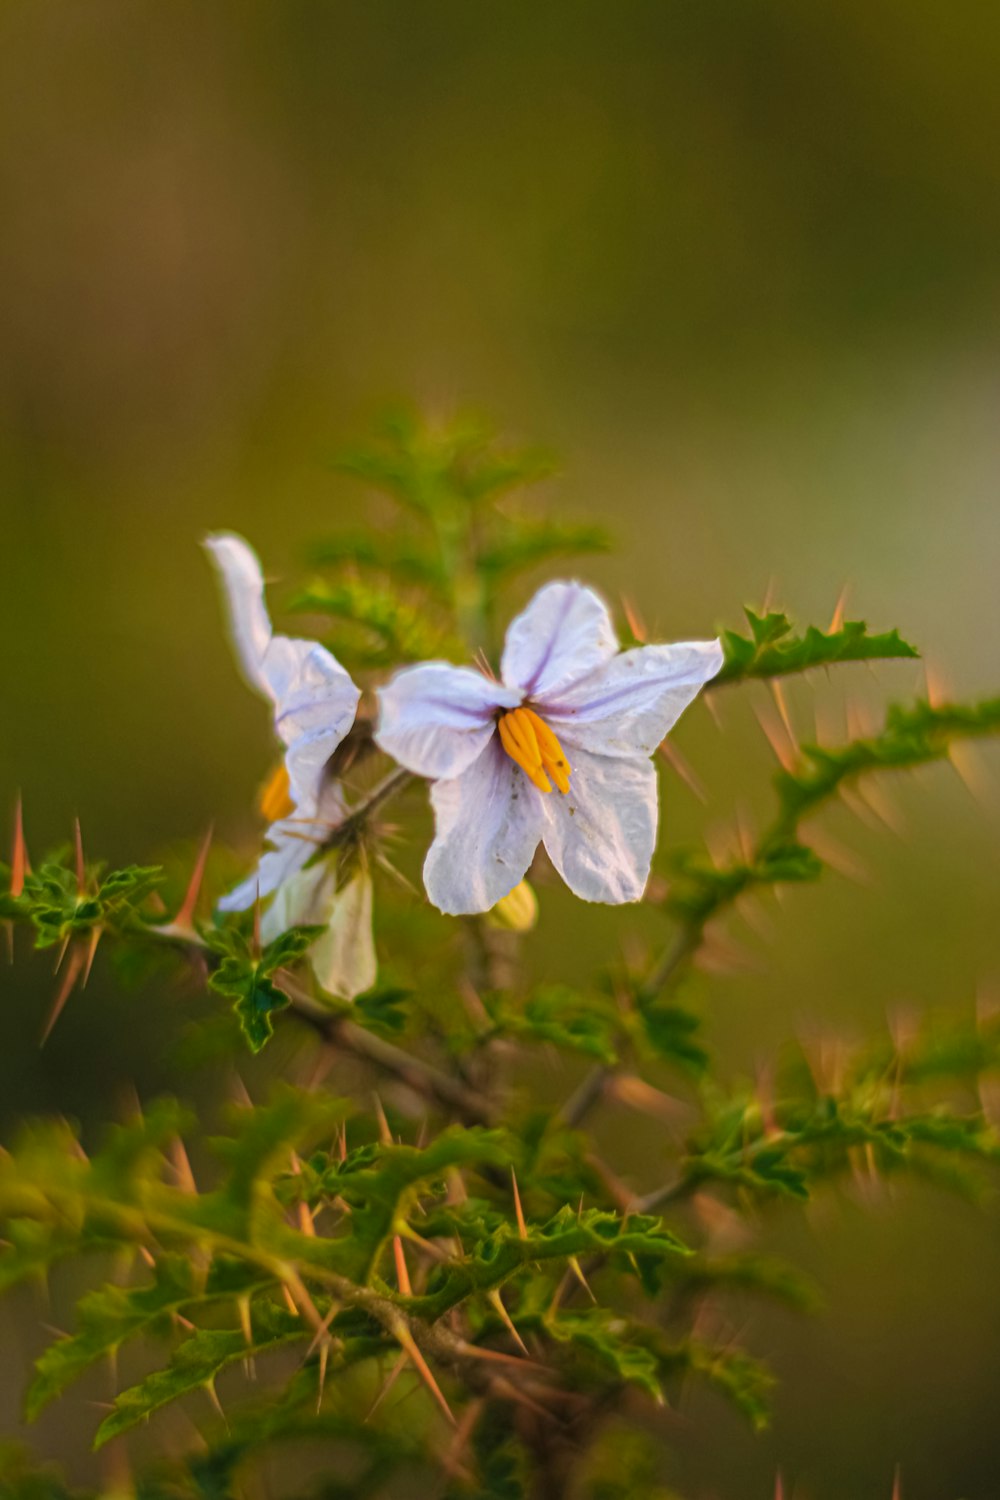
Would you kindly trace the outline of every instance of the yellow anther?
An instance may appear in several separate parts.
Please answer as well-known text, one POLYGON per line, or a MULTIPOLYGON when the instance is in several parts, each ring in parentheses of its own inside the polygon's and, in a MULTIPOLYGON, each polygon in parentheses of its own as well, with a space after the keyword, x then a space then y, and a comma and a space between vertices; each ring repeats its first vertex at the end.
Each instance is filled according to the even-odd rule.
POLYGON ((556 735, 534 710, 522 707, 502 715, 498 725, 502 745, 506 752, 542 792, 550 792, 552 788, 549 776, 562 794, 568 793, 571 768, 556 735))
POLYGON ((502 745, 506 752, 542 792, 547 793, 551 791, 551 784, 542 770, 540 760, 536 761, 529 753, 528 745, 522 735, 518 734, 516 726, 511 722, 513 714, 505 714, 500 718, 498 726, 502 745))
POLYGON ((538 765, 542 764, 543 758, 534 726, 533 720, 535 716, 523 708, 518 708, 511 713, 517 732, 527 747, 530 758, 538 765))
POLYGON ((264 785, 259 796, 258 805, 261 813, 268 822, 275 822, 288 817, 295 809, 291 798, 289 777, 285 765, 281 762, 264 785))
POLYGON ((544 768, 563 794, 568 793, 571 767, 557 737, 550 727, 534 710, 523 708, 518 711, 528 720, 534 732, 539 748, 544 768))

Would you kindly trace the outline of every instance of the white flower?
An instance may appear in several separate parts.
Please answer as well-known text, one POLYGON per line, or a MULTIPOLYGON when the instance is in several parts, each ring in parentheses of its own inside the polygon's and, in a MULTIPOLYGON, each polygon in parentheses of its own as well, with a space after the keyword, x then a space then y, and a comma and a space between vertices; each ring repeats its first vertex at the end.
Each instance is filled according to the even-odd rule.
POLYGON ((371 935, 371 885, 367 874, 358 874, 338 889, 336 872, 328 862, 304 868, 345 814, 341 786, 326 775, 326 764, 353 725, 361 692, 330 652, 318 643, 273 634, 264 599, 264 583, 258 559, 245 540, 229 533, 206 537, 205 545, 220 575, 236 652, 249 684, 272 702, 275 730, 286 748, 282 766, 267 788, 261 806, 271 821, 265 837, 271 847, 262 857, 256 871, 219 902, 220 911, 245 910, 259 898, 275 895, 261 927, 264 940, 270 941, 291 926, 330 923, 330 928, 309 951, 319 982, 332 993, 351 997, 372 985, 375 961, 371 935), (332 953, 338 942, 344 948, 343 923, 356 925, 352 965, 332 953))
POLYGON ((401 671, 380 694, 379 745, 405 767, 431 779, 437 832, 424 866, 425 885, 432 904, 452 915, 488 911, 521 881, 541 840, 564 881, 582 899, 610 903, 639 900, 647 882, 657 829, 657 781, 651 755, 687 705, 723 665, 719 641, 644 646, 620 652, 608 610, 596 593, 580 584, 559 582, 544 586, 508 629, 498 683, 471 669, 434 661, 401 671))

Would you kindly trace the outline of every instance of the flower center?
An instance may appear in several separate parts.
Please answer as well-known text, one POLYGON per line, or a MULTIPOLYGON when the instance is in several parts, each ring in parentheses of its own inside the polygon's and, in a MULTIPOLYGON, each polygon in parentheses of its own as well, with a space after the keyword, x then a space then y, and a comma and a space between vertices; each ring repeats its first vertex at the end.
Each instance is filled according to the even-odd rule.
POLYGON ((537 788, 544 793, 551 793, 553 781, 562 794, 568 793, 571 769, 557 737, 545 722, 532 709, 520 707, 500 715, 498 726, 502 746, 508 755, 525 773, 537 788))
POLYGON ((270 824, 286 818, 294 811, 294 804, 291 799, 289 776, 283 761, 278 766, 262 787, 258 800, 259 811, 270 824))

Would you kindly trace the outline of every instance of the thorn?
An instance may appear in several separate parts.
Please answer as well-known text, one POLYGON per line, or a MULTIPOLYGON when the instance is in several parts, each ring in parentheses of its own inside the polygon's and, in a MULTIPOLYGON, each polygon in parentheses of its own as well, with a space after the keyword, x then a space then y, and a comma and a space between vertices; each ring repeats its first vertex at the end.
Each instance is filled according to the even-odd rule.
POLYGON ((389 1375, 377 1394, 364 1419, 365 1423, 369 1422, 372 1418, 384 1399, 390 1392, 409 1360, 409 1356, 404 1349, 396 1360, 389 1375))
POLYGON ((952 741, 948 748, 948 756, 950 763, 976 804, 982 809, 989 803, 992 786, 984 765, 975 746, 967 742, 952 741))
POLYGON ((182 1139, 178 1136, 173 1139, 168 1148, 170 1159, 174 1169, 179 1187, 186 1193, 196 1195, 198 1191, 188 1155, 182 1139))
POLYGON ((80 820, 77 816, 74 820, 75 862, 75 869, 78 895, 82 897, 85 892, 85 867, 80 820))
POLYGON ((228 1422, 215 1388, 214 1381, 210 1381, 206 1383, 205 1388, 211 1402, 219 1416, 228 1430, 228 1422))
POLYGON ((307 1360, 325 1339, 333 1320, 340 1309, 339 1303, 333 1303, 316 1332, 312 1341, 306 1353, 307 1360))
POLYGON ((574 1255, 568 1256, 568 1263, 576 1279, 583 1288, 589 1297, 592 1303, 596 1305, 598 1300, 594 1294, 579 1263, 578 1258, 574 1255))
POLYGON ((892 1496, 892 1500, 902 1500, 901 1477, 901 1470, 898 1463, 895 1468, 892 1496))
MULTIPOLYGON (((775 1484, 774 1500, 784 1500, 784 1486, 780 1470, 776 1473, 775 1484)), ((835 628, 832 624, 831 631, 835 628)))
POLYGON ((96 953, 103 931, 102 926, 98 925, 92 929, 86 953, 86 957, 81 984, 81 988, 85 988, 88 982, 96 953))
POLYGON ((347 1128, 346 1121, 344 1121, 341 1128, 338 1143, 338 1155, 341 1162, 345 1161, 348 1153, 347 1142, 347 1128))
POLYGON ((44 1046, 69 997, 84 964, 84 954, 81 948, 77 947, 73 950, 69 961, 64 972, 62 980, 40 1038, 40 1046, 44 1046))
POLYGON ((456 1352, 466 1357, 480 1359, 490 1362, 497 1362, 515 1366, 522 1371, 528 1368, 540 1371, 547 1370, 546 1366, 529 1357, 525 1358, 483 1346, 471 1344, 464 1340, 459 1340, 456 1346, 456 1352))
POLYGON ((59 972, 68 949, 72 933, 67 933, 64 937, 57 956, 53 972, 56 976, 59 972))
POLYGON ((11 862, 10 895, 16 898, 22 894, 26 875, 30 873, 30 868, 23 831, 23 822, 22 799, 19 793, 15 806, 14 831, 11 862))
POLYGON ((441 1462, 442 1469, 451 1477, 455 1477, 460 1465, 460 1459, 471 1437, 484 1405, 484 1400, 480 1396, 470 1401, 465 1408, 450 1444, 441 1462))
POLYGON ((675 1126, 687 1116, 686 1108, 676 1099, 636 1076, 627 1074, 614 1076, 608 1083, 607 1091, 615 1100, 643 1114, 675 1126))
MULTIPOLYGON (((839 633, 843 628, 846 602, 851 582, 847 580, 843 585, 838 596, 828 630, 829 634, 839 633)), ((780 1474, 778 1481, 780 1486, 780 1474)))
POLYGON ((491 1382, 491 1392, 512 1403, 524 1406, 548 1420, 552 1414, 543 1406, 525 1394, 504 1377, 498 1377, 491 1382))
POLYGON ((323 1320, 308 1291, 298 1274, 291 1266, 286 1266, 284 1272, 285 1279, 282 1284, 289 1290, 290 1295, 294 1300, 293 1311, 297 1314, 303 1314, 315 1331, 323 1330, 323 1320))
POLYGON ((287 1307, 290 1313, 294 1316, 299 1316, 299 1310, 296 1306, 288 1287, 285 1283, 282 1283, 282 1292, 287 1307))
MULTIPOLYGON (((306 1236, 315 1237, 316 1233, 315 1229, 313 1213, 308 1204, 301 1199, 297 1205, 297 1214, 300 1232, 306 1236)), ((291 1170, 296 1175, 301 1175, 301 1163, 296 1153, 293 1149, 290 1154, 291 1160, 291 1170)))
POLYGON ((398 1288, 400 1293, 405 1296, 412 1296, 412 1288, 402 1242, 400 1235, 396 1234, 393 1239, 393 1248, 398 1288))
POLYGON ((810 831, 810 841, 820 859, 839 874, 859 885, 869 888, 875 884, 874 879, 867 865, 860 858, 831 835, 824 829, 813 827, 810 831))
POLYGON ((513 1339, 525 1356, 529 1356, 529 1351, 515 1325, 501 1298, 499 1290, 495 1288, 488 1293, 488 1300, 498 1314, 513 1339))
POLYGON ((648 634, 645 623, 633 602, 628 596, 622 595, 621 600, 622 608, 630 631, 635 641, 642 645, 646 644, 648 640, 648 634))
POLYGON ((658 751, 662 758, 688 787, 697 799, 703 803, 707 803, 707 792, 703 784, 685 758, 668 737, 659 744, 658 751))
MULTIPOLYGON (((204 875, 213 836, 214 825, 210 824, 202 841, 182 903, 171 925, 175 930, 192 930, 197 901, 204 875)), ((255 916, 255 941, 259 944, 258 912, 255 916)))
POLYGON ((947 690, 944 676, 931 662, 925 659, 924 664, 925 679, 927 702, 933 708, 941 707, 947 700, 947 690))
POLYGON ((783 769, 791 773, 795 768, 795 755, 783 728, 773 716, 760 705, 754 705, 754 714, 772 750, 783 769))
POLYGON ((701 696, 713 720, 715 727, 721 732, 723 728, 722 718, 717 699, 717 695, 710 692, 705 692, 701 696))
POLYGON ((254 957, 259 957, 262 950, 261 929, 261 902, 260 891, 258 882, 255 895, 252 943, 254 957))
POLYGON ((250 1308, 250 1298, 248 1294, 242 1294, 237 1299, 237 1303, 242 1331, 246 1345, 251 1346, 253 1341, 250 1308))
POLYGON ((798 750, 797 739, 793 729, 789 712, 783 682, 773 677, 769 682, 770 689, 790 743, 794 750, 798 750))
POLYGON ((516 1217, 518 1227, 519 1237, 524 1241, 528 1236, 515 1171, 512 1164, 511 1169, 511 1177, 516 1217))
POLYGON ((328 1342, 323 1342, 320 1348, 319 1361, 319 1373, 317 1402, 316 1409, 318 1414, 321 1408, 324 1394, 329 1354, 329 1346, 328 1342))
POLYGON ((473 659, 474 664, 483 675, 490 681, 496 681, 495 673, 483 648, 479 646, 473 659))
POLYGON ((766 617, 772 610, 774 597, 776 590, 776 580, 773 573, 769 578, 765 592, 761 604, 761 614, 766 617))
POLYGON ((254 1105, 245 1083, 238 1071, 234 1069, 232 1074, 234 1099, 242 1107, 252 1109, 254 1105))
POLYGON ((407 1325, 400 1319, 394 1322, 392 1331, 397 1340, 413 1362, 424 1383, 448 1420, 453 1426, 457 1426, 456 1420, 433 1374, 407 1325))
POLYGON ((378 1094, 374 1093, 373 1098, 376 1117, 379 1129, 380 1138, 382 1145, 393 1145, 392 1137, 382 1103, 378 1094))
POLYGON ((886 828, 901 838, 906 835, 906 824, 903 816, 884 785, 871 778, 861 778, 856 784, 855 789, 857 793, 872 810, 886 828))

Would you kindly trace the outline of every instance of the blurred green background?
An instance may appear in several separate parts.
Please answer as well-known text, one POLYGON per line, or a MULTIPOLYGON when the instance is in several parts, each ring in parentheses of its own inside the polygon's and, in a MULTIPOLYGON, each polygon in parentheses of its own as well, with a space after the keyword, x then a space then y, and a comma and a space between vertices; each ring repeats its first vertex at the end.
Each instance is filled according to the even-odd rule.
MULTIPOLYGON (((567 460, 552 503, 617 529, 622 550, 585 568, 613 595, 626 592, 658 634, 704 636, 765 595, 822 625, 848 582, 850 610, 918 642, 952 693, 997 692, 1000 432, 1000 9, 968 0, 814 0, 807 7, 767 0, 548 0, 349 0, 222 3, 12 0, 0 15, 0 640, 3 644, 0 798, 23 788, 31 848, 65 839, 77 812, 93 852, 139 861, 207 826, 250 847, 249 804, 271 757, 266 715, 236 678, 198 538, 208 527, 237 527, 253 539, 273 574, 290 579, 307 540, 358 516, 365 497, 330 472, 329 454, 396 395, 437 414, 474 405, 514 437, 546 442, 567 460)), ((797 1500, 888 1500, 897 1459, 906 1500, 994 1500, 1000 1492, 1000 1252, 997 1217, 913 1188, 865 1201, 854 1194, 761 1227, 764 1244, 793 1255, 818 1276, 828 1300, 818 1320, 756 1311, 743 1334, 783 1377, 773 1432, 756 1439, 720 1408, 696 1398, 672 1424, 671 1477, 699 1500, 771 1496, 777 1466, 797 1500)), ((838 811, 823 822, 862 867, 866 885, 832 877, 774 910, 770 942, 750 934, 753 969, 693 986, 727 1070, 749 1074, 797 1027, 871 1031, 895 1008, 969 1010, 1000 987, 1000 765, 983 752, 967 770, 975 794, 946 767, 892 790, 903 837, 873 831, 838 811)), ((36 1033, 52 987, 48 963, 24 956, 0 974, 0 1115, 57 1109, 91 1120, 111 1114, 123 1089, 178 1085, 164 1042, 176 1031, 175 993, 121 993, 102 965, 39 1054, 36 1033)), ((726 827, 741 804, 764 809, 772 756, 745 701, 727 703, 721 738, 700 710, 677 740, 710 782, 709 826, 726 827)), ((584 971, 620 941, 621 927, 551 892, 532 958, 540 972, 584 971)), ((35 1303, 1 1311, 0 1431, 14 1431, 23 1363, 44 1337, 35 1303)), ((798 732, 844 734, 844 692, 818 683, 790 694, 798 732)), ((41 1451, 79 1459, 93 1416, 71 1397, 33 1436, 41 1451)), ((920 689, 922 675, 906 664, 850 676, 859 711, 920 689)), ((667 837, 691 837, 706 819, 685 786, 666 783, 667 837)))

